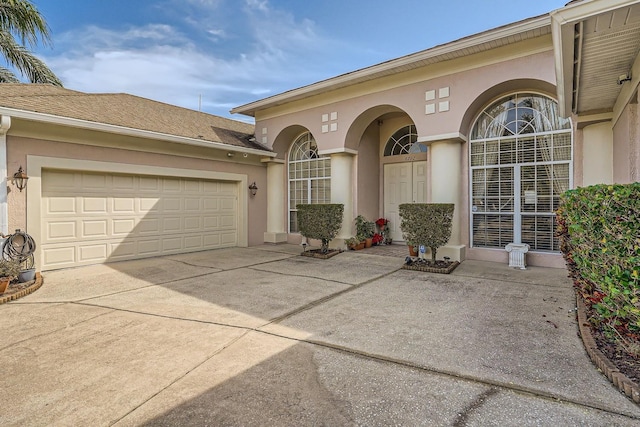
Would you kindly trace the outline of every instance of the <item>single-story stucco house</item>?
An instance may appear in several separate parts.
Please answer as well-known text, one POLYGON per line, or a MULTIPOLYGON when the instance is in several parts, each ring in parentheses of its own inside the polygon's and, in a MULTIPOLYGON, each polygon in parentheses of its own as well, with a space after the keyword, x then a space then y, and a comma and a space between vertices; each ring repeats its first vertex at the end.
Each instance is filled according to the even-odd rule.
POLYGON ((447 246, 437 252, 456 260, 471 259, 507 262, 505 247, 511 243, 529 244, 528 264, 563 267, 555 231, 554 213, 560 196, 566 189, 598 183, 628 183, 640 179, 640 141, 637 105, 640 76, 640 6, 638 1, 590 0, 569 3, 560 10, 495 29, 237 107, 231 111, 255 117, 257 140, 277 153, 267 164, 267 242, 296 242, 296 203, 344 203, 345 213, 340 238, 353 235, 352 219, 359 213, 370 219, 389 218, 393 241, 402 241, 397 205, 409 202, 455 203, 455 213, 452 236, 447 246))
POLYGON ((36 265, 44 270, 214 248, 301 241, 296 222, 297 203, 343 203, 346 210, 336 245, 354 234, 353 218, 360 213, 371 220, 388 217, 394 242, 402 242, 397 205, 408 202, 443 202, 456 204, 452 238, 438 253, 458 260, 471 259, 508 262, 507 244, 528 244, 527 264, 563 267, 555 231, 554 213, 561 193, 568 189, 598 183, 626 183, 640 180, 640 125, 638 105, 640 30, 640 1, 588 0, 572 2, 549 14, 521 21, 236 107, 231 112, 255 117, 255 126, 123 94, 88 94, 42 85, 0 85, 0 166, 4 177, 11 177, 21 166, 29 177, 27 189, 20 191, 9 180, 0 189, 0 232, 26 229, 37 241, 36 265), (254 196, 248 186, 255 182, 258 188, 254 196))

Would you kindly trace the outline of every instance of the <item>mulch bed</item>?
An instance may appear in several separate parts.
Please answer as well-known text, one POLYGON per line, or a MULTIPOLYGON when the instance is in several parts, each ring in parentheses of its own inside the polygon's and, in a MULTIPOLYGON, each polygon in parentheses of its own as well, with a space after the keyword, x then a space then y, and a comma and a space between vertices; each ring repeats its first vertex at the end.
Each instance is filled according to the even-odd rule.
POLYGON ((411 270, 434 273, 446 274, 450 274, 460 263, 457 261, 451 261, 437 260, 435 264, 432 264, 430 260, 421 260, 416 258, 412 258, 410 262, 405 263, 402 268, 404 269, 411 270))
POLYGON ((0 304, 15 300, 31 293, 38 289, 42 285, 43 281, 42 276, 37 272, 35 280, 30 281, 21 283, 10 283, 8 287, 4 293, 0 294, 0 304))
POLYGON ((305 256, 310 257, 322 259, 328 259, 342 252, 341 250, 333 249, 335 250, 330 250, 325 253, 322 252, 322 249, 314 249, 310 250, 302 251, 301 256, 305 256))
POLYGON ((595 328, 588 319, 593 316, 592 311, 584 302, 581 296, 577 293, 578 320, 581 337, 586 350, 593 362, 613 384, 635 402, 640 404, 640 358, 631 354, 618 344, 606 338, 600 329, 595 328))

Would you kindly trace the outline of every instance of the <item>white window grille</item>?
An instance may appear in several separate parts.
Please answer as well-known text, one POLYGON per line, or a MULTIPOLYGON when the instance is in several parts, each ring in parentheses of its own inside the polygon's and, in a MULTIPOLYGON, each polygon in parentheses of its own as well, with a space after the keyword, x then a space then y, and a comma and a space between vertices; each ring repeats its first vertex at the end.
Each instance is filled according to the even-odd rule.
POLYGON ((543 96, 529 93, 519 93, 500 99, 482 112, 472 128, 470 143, 470 175, 471 233, 472 247, 503 248, 509 243, 528 244, 532 251, 558 251, 558 241, 555 235, 555 215, 560 195, 572 186, 572 137, 570 121, 557 116, 557 102, 543 96))
POLYGON ((427 151, 427 147, 425 144, 417 142, 417 131, 415 125, 408 125, 399 129, 390 137, 385 145, 384 156, 391 156, 407 154, 415 154, 427 151))
POLYGON ((331 202, 331 167, 330 158, 318 155, 317 145, 311 133, 306 132, 297 137, 291 147, 288 162, 289 206, 289 231, 293 233, 298 232, 296 205, 301 204, 322 204, 331 202))

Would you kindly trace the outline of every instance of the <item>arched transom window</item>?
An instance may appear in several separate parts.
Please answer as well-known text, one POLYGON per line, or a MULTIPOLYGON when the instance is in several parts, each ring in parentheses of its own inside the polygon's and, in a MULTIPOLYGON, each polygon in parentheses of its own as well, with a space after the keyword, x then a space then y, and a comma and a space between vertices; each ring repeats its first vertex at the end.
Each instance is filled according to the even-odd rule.
POLYGON ((529 244, 531 250, 544 251, 558 251, 558 241, 555 235, 555 211, 558 206, 560 195, 572 186, 572 134, 570 121, 557 115, 557 102, 540 94, 518 93, 503 98, 492 104, 481 113, 472 128, 470 142, 470 174, 471 233, 472 247, 502 248, 512 242, 529 244))
POLYGON ((315 140, 310 132, 305 132, 296 138, 291 147, 288 160, 289 204, 289 232, 298 232, 297 221, 297 212, 296 205, 301 204, 322 204, 331 202, 331 169, 330 158, 318 155, 318 150, 315 140))
POLYGON ((392 156, 413 153, 427 152, 427 146, 416 141, 418 137, 416 127, 413 125, 409 125, 397 130, 388 140, 385 146, 384 156, 392 156))

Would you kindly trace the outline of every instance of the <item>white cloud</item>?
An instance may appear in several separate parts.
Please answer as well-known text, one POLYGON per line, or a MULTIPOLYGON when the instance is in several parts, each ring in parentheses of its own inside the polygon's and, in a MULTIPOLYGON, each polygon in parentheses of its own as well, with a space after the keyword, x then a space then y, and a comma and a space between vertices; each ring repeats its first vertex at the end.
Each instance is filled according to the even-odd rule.
POLYGON ((56 36, 55 48, 63 47, 60 52, 45 56, 44 60, 58 75, 69 89, 90 92, 125 92, 197 110, 201 95, 203 110, 228 117, 228 109, 327 77, 321 74, 323 64, 318 61, 328 50, 336 47, 336 43, 319 35, 313 22, 307 19, 296 20, 291 13, 272 8, 267 0, 246 0, 245 5, 212 0, 188 0, 188 4, 194 8, 190 14, 181 18, 181 23, 155 23, 119 30, 91 26, 56 36), (216 22, 211 16, 234 17, 230 22, 216 22), (192 31, 197 28, 202 32, 200 38, 192 31), (244 22, 244 26, 238 26, 236 21, 244 22))

